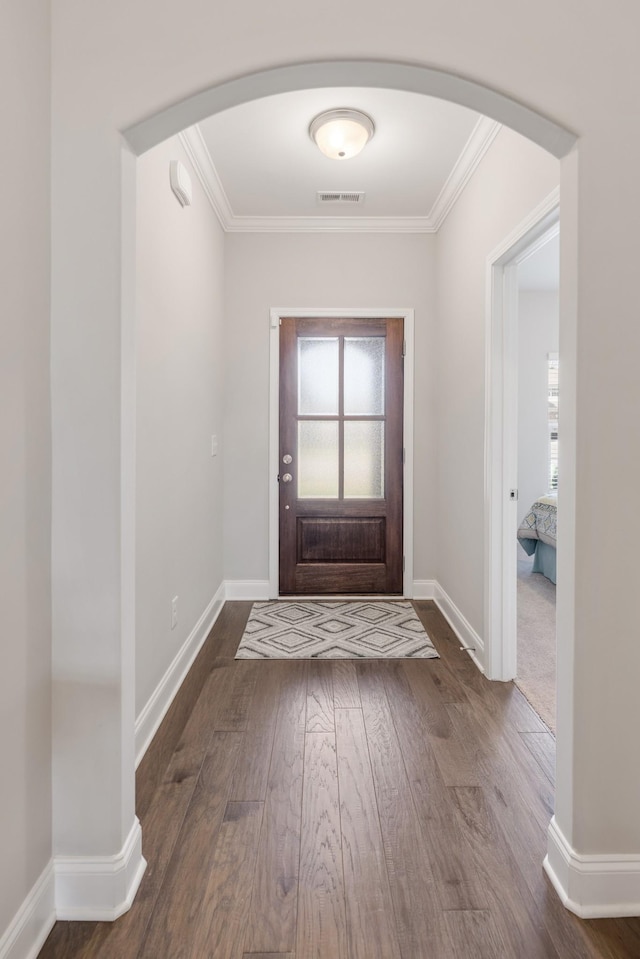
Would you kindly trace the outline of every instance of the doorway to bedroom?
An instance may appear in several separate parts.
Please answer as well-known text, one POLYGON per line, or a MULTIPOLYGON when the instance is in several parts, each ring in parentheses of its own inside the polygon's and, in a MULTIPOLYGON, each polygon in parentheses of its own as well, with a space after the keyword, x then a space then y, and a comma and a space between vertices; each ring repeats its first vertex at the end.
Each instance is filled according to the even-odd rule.
POLYGON ((518 262, 517 271, 517 490, 517 584, 516 588, 517 632, 516 683, 548 727, 555 732, 556 691, 556 536, 558 477, 559 323, 559 227, 558 223, 518 262))
POLYGON ((557 328, 558 324, 560 192, 556 188, 487 258, 488 319, 487 336, 485 519, 486 542, 485 671, 489 679, 518 682, 533 707, 555 731, 556 691, 555 590, 549 552, 555 545, 555 502, 546 501, 562 482, 562 468, 558 469, 558 453, 562 443, 557 421, 558 396, 552 396, 553 412, 550 416, 549 384, 556 395, 562 378, 557 328), (517 535, 521 524, 528 527, 520 540, 517 535), (539 536, 535 503, 541 518, 539 536), (538 588, 532 597, 525 587, 538 588))

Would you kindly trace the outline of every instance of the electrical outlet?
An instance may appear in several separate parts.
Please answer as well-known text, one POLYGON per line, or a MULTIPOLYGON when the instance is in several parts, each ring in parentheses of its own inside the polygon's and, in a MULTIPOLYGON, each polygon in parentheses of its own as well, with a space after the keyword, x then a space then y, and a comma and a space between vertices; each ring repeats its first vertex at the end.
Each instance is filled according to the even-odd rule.
POLYGON ((173 598, 171 605, 171 629, 176 628, 178 621, 178 596, 173 598))

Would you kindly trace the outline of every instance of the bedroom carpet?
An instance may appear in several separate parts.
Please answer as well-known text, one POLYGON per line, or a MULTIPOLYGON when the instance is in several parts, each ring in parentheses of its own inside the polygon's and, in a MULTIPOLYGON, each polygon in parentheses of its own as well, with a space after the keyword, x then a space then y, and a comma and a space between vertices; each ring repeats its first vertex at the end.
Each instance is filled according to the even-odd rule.
POLYGON ((436 651, 410 601, 304 601, 298 602, 270 601, 254 603, 246 628, 236 654, 236 659, 361 659, 397 658, 439 658, 436 651))
POLYGON ((518 625, 517 676, 516 683, 532 706, 551 730, 555 732, 556 696, 556 623, 555 612, 556 586, 542 575, 532 572, 532 560, 528 557, 518 560, 517 606, 518 612, 518 625))

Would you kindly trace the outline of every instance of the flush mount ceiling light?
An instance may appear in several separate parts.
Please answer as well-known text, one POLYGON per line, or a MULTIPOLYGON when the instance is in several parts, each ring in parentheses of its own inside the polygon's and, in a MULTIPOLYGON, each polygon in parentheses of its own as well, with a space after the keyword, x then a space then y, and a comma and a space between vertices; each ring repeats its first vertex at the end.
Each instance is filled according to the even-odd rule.
POLYGON ((375 128, 373 121, 367 114, 357 110, 342 108, 324 112, 315 117, 309 126, 309 135, 324 155, 332 159, 348 159, 357 155, 364 147, 374 134, 375 128))

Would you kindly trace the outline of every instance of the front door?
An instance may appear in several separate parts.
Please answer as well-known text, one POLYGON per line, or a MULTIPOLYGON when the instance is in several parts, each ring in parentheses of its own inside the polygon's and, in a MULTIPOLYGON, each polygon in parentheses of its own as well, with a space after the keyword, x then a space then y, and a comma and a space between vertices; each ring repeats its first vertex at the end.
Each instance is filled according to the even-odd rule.
POLYGON ((306 318, 282 317, 280 327, 279 594, 403 594, 402 527, 403 429, 403 319, 306 318))

